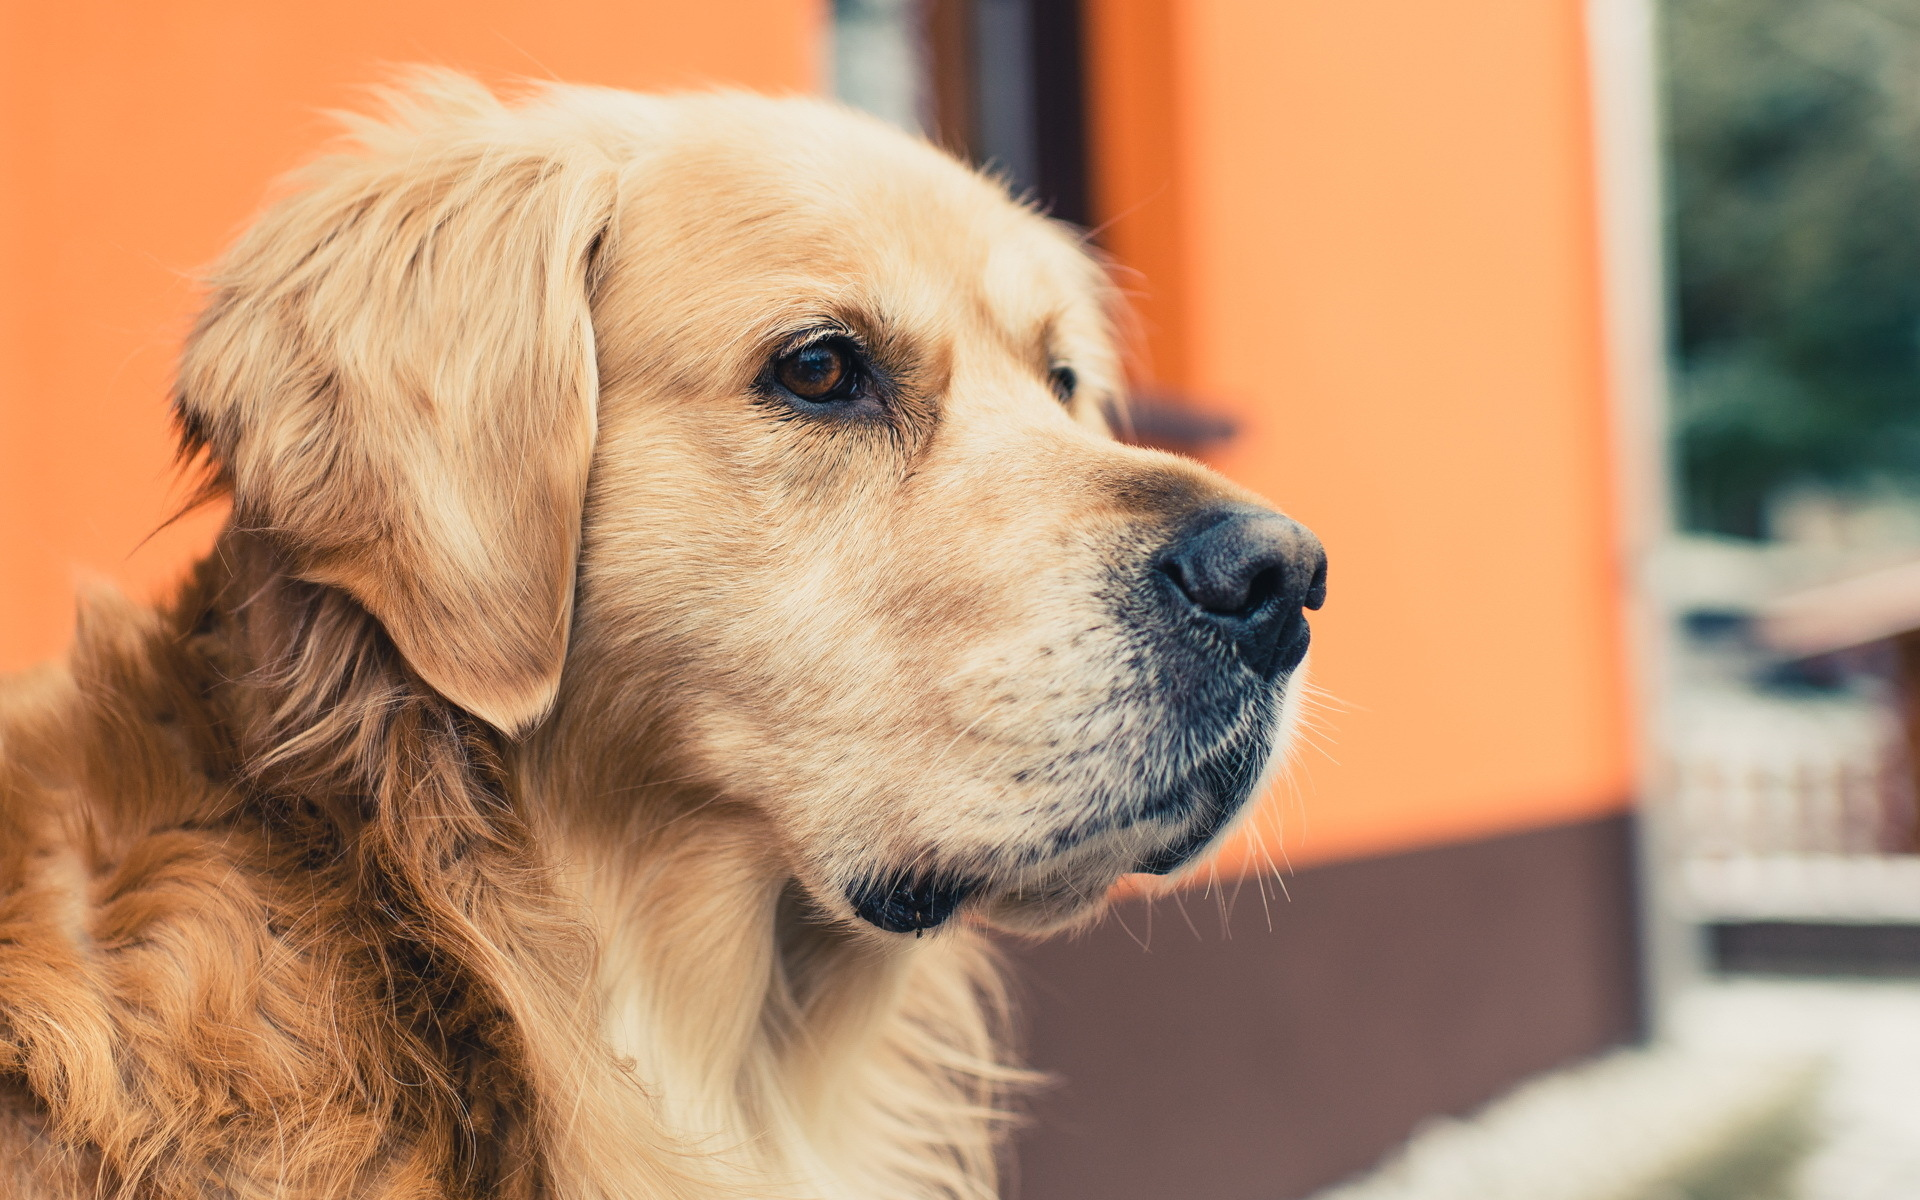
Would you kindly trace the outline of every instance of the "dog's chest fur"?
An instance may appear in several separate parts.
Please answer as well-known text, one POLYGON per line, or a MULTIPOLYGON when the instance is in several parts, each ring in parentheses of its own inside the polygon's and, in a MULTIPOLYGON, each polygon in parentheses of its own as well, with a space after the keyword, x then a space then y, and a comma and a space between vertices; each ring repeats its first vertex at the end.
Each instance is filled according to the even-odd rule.
POLYGON ((564 821, 525 821, 487 737, 413 685, 364 615, 337 593, 287 582, 260 548, 232 539, 168 616, 97 603, 86 617, 68 672, 47 671, 0 685, 0 1160, 8 1196, 504 1197, 980 1195, 990 1191, 992 1129, 980 1111, 995 1067, 976 992, 984 967, 968 937, 884 954, 797 918, 767 853, 724 817, 678 822, 672 836, 636 829, 622 856, 569 840, 564 821))

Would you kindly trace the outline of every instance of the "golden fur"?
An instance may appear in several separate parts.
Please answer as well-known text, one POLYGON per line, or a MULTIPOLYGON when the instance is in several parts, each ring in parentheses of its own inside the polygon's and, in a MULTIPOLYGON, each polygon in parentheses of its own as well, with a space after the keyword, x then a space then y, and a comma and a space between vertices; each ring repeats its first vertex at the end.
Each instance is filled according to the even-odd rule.
POLYGON ((428 76, 356 130, 359 147, 309 169, 222 262, 180 368, 177 414, 234 517, 177 599, 156 613, 104 596, 85 605, 70 660, 0 685, 0 1195, 28 1198, 986 1197, 992 1193, 1002 1065, 995 975, 979 924, 1037 932, 1080 918, 1169 827, 1084 810, 1149 765, 1161 722, 1121 681, 1124 655, 1090 600, 1116 558, 1164 533, 1168 512, 1240 494, 1193 463, 1111 442, 1101 416, 1119 389, 1101 272, 1070 235, 930 148, 828 105, 728 95, 658 98, 555 85, 511 107, 460 77, 428 76), (781 339, 823 323, 862 339, 891 373, 886 417, 829 425, 782 410, 756 380, 781 339), (848 891, 877 863, 974 864, 979 900, 926 938, 873 928, 854 917, 848 891), (1055 363, 1078 374, 1068 405, 1047 390, 1055 363))

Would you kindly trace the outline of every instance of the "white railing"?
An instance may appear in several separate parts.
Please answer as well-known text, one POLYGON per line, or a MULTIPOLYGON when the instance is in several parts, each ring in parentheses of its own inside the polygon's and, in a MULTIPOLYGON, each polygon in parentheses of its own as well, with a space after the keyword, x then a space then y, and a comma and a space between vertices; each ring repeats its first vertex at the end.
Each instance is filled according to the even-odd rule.
POLYGON ((1916 855, 1913 776, 1898 713, 1890 703, 1870 696, 1776 696, 1729 687, 1690 689, 1675 706, 1667 753, 1679 836, 1681 900, 1698 920, 1796 919, 1842 921, 1920 921, 1920 855, 1916 855))

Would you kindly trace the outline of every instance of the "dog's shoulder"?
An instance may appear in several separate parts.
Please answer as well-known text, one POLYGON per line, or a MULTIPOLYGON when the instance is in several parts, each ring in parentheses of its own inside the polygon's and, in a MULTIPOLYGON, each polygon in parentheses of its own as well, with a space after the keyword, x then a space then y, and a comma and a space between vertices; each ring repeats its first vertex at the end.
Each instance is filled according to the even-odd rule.
POLYGON ((208 765, 219 760, 221 730, 204 702, 208 689, 162 616, 117 600, 89 604, 68 663, 0 681, 0 1158, 15 1144, 36 1144, 41 1159, 10 1169, 30 1174, 8 1195, 72 1198, 126 1187, 155 1196, 222 1194, 436 1194, 385 1190, 368 1173, 395 1179, 410 1174, 387 1107, 368 1103, 360 1064, 380 1057, 357 1016, 378 1010, 378 983, 359 963, 323 871, 303 869, 301 850, 270 833, 208 765))

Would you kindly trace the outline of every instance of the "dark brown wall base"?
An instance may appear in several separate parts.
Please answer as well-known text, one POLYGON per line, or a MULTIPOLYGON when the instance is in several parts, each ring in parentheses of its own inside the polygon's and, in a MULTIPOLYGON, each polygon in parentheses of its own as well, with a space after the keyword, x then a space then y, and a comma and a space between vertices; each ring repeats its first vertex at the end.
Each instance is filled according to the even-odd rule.
POLYGON ((1216 899, 1192 895, 1181 906, 1129 904, 1082 938, 1015 948, 1030 1059, 1062 1081, 1029 1105, 1035 1123, 1020 1139, 1011 1191, 1022 1200, 1293 1200, 1366 1168, 1428 1116, 1465 1113, 1534 1072, 1632 1038, 1638 1028, 1630 824, 1616 818, 1302 872, 1266 904, 1248 881, 1224 923, 1216 899))

